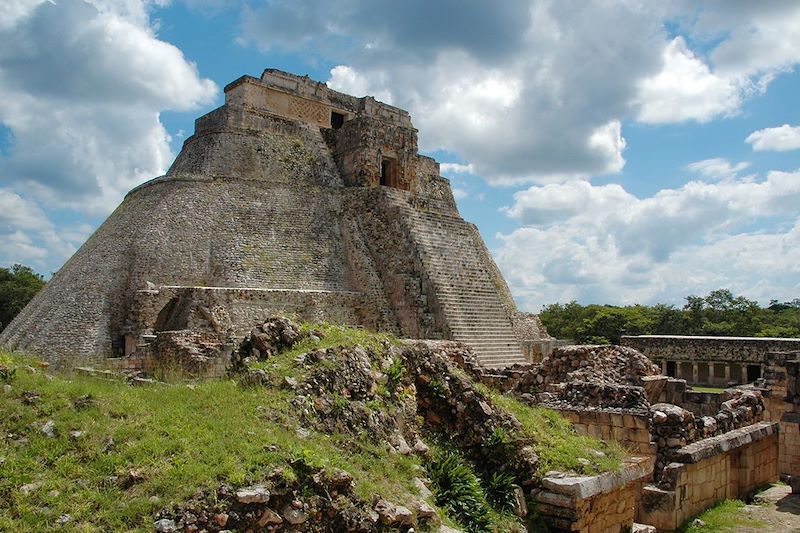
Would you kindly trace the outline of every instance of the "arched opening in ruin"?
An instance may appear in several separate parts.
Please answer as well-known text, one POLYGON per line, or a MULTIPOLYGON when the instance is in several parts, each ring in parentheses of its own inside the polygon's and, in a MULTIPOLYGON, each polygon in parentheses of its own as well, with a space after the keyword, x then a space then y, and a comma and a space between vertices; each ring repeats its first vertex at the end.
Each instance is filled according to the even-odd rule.
POLYGON ((398 167, 396 159, 388 157, 382 157, 381 162, 381 170, 380 185, 385 186, 394 187, 398 187, 398 167))
POLYGON ((176 296, 169 300, 160 311, 156 319, 153 329, 154 332, 167 331, 172 331, 186 329, 188 325, 188 315, 187 310, 180 297, 176 296))

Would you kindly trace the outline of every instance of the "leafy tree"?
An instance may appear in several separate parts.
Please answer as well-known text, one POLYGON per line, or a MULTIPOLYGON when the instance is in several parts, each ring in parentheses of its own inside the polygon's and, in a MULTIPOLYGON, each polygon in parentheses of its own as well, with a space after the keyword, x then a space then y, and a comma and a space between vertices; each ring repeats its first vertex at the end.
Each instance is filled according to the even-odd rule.
POLYGON ((18 314, 45 284, 42 276, 36 273, 29 267, 20 264, 16 264, 9 268, 0 268, 0 332, 18 314))
POLYGON ((558 338, 571 340, 577 343, 588 344, 619 343, 622 335, 660 334, 691 335, 800 337, 800 298, 787 301, 772 300, 768 308, 761 308, 756 302, 735 294, 727 289, 718 289, 705 296, 690 295, 686 297, 686 303, 682 310, 662 303, 651 306, 635 305, 629 306, 591 305, 583 306, 574 301, 567 304, 554 304, 545 306, 540 314, 541 319, 550 334, 558 338))

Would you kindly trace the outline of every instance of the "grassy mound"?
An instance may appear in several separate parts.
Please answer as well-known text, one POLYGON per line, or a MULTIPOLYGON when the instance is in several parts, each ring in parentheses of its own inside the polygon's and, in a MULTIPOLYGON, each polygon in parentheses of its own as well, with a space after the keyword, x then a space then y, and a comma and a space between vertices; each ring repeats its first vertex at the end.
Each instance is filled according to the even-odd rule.
MULTIPOLYGON (((366 407, 376 411, 407 404, 414 391, 407 376, 413 372, 389 355, 395 339, 358 330, 322 324, 301 326, 305 338, 291 348, 251 366, 267 375, 266 385, 245 387, 230 378, 193 383, 179 382, 134 387, 125 383, 80 375, 49 375, 32 360, 0 353, 0 531, 152 531, 155 514, 192 498, 200 489, 213 493, 222 483, 237 487, 263 482, 266 473, 280 468, 288 481, 298 477, 297 464, 343 470, 353 475, 355 495, 366 503, 376 495, 409 508, 421 497, 413 479, 430 477, 426 471, 432 464, 420 455, 387 453, 387 444, 367 432, 327 432, 301 422, 315 416, 313 399, 302 395, 286 381, 300 382, 324 375, 331 358, 318 358, 300 365, 306 355, 315 351, 360 346, 386 377, 366 407)), ((540 456, 542 471, 574 468, 590 447, 606 454, 598 469, 613 469, 619 466, 621 451, 576 435, 568 424, 553 413, 527 407, 491 392, 493 404, 515 415, 540 456)), ((514 518, 494 512, 494 527, 507 531, 514 518)), ((425 436, 424 421, 417 417, 418 430, 425 436)), ((342 397, 333 402, 351 402, 352 398, 342 397)), ((441 450, 431 441, 434 455, 441 450)))

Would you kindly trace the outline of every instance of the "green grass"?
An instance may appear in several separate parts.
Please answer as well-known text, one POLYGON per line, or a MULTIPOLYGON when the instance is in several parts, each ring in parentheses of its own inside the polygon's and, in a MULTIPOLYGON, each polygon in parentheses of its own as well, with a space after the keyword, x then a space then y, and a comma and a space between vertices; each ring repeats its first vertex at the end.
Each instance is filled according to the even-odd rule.
POLYGON ((24 361, 2 354, 3 365, 17 367, 10 392, 0 389, 0 502, 0 531, 33 532, 56 530, 55 519, 69 513, 74 521, 58 531, 152 531, 152 516, 159 508, 186 500, 200 488, 216 489, 223 481, 237 486, 261 480, 272 467, 287 466, 293 457, 303 456, 318 464, 347 470, 356 478, 356 494, 368 500, 376 493, 399 503, 409 503, 417 492, 410 484, 419 460, 387 453, 377 442, 351 436, 321 434, 313 431, 304 440, 296 436, 296 409, 289 404, 289 392, 274 388, 242 388, 230 380, 216 380, 195 384, 172 384, 138 387, 87 377, 46 377, 42 372, 30 373, 24 361), (59 436, 53 440, 44 435, 40 427, 49 420, 55 421, 59 436), (125 489, 124 481, 132 468, 140 471, 144 480, 125 489), (32 405, 23 404, 22 393, 36 391, 40 398, 32 405), (36 483, 38 487, 25 496, 19 487, 36 483), (81 438, 70 438, 70 431, 83 431, 81 438), (88 396, 87 406, 77 407, 88 396))
MULTIPOLYGON (((229 378, 194 383, 178 382, 139 387, 80 375, 46 375, 30 360, 0 352, 0 365, 13 369, 0 378, 0 531, 30 532, 51 531, 152 531, 153 515, 160 509, 186 501, 200 489, 216 490, 223 482, 237 486, 260 482, 274 467, 283 467, 291 477, 291 463, 300 457, 306 463, 346 470, 354 476, 356 494, 368 502, 377 494, 406 507, 419 496, 411 481, 424 468, 418 458, 389 454, 373 435, 325 434, 306 427, 310 435, 301 439, 297 434, 301 407, 291 405, 296 394, 282 386, 284 376, 302 380, 333 361, 322 357, 309 369, 296 360, 314 350, 361 345, 368 351, 373 367, 386 362, 387 348, 399 341, 389 336, 329 324, 301 325, 301 330, 309 335, 293 348, 254 365, 267 373, 273 386, 244 388, 229 378), (49 439, 40 429, 49 420, 55 421, 58 437, 49 439), (67 513, 74 519, 64 527, 56 526, 56 519, 67 513), (139 471, 141 481, 125 484, 131 470, 139 471), (39 398, 28 406, 24 394, 35 392, 39 398), (20 487, 33 484, 36 488, 25 495, 20 487), (83 432, 79 438, 69 436, 74 431, 83 432), (7 379, 10 391, 3 387, 7 379)), ((523 426, 521 435, 494 435, 496 441, 521 438, 531 443, 540 458, 540 474, 550 470, 574 470, 589 473, 618 469, 625 452, 619 446, 576 435, 570 423, 553 411, 529 407, 477 384, 474 390, 516 416, 523 426), (580 467, 579 457, 592 461, 591 467, 580 467), (603 451, 600 458, 588 450, 603 451)), ((412 387, 393 396, 388 389, 366 404, 372 409, 390 412, 395 398, 414 392, 412 387)), ((520 522, 511 515, 490 511, 497 531, 516 531, 520 522)), ((399 385, 406 371, 396 359, 387 370, 387 387, 399 385)))
POLYGON ((698 518, 706 525, 699 527, 692 525, 693 519, 681 530, 684 533, 721 533, 732 532, 737 526, 758 527, 764 526, 762 523, 746 515, 743 511, 745 505, 742 501, 736 500, 726 500, 700 514, 698 518))
POLYGON ((515 416, 523 426, 524 436, 533 440, 533 447, 540 459, 539 473, 543 475, 546 471, 555 470, 564 471, 573 470, 588 474, 619 470, 623 459, 628 453, 622 446, 614 442, 608 443, 586 436, 577 435, 571 423, 553 410, 545 408, 525 405, 510 397, 478 387, 482 394, 488 394, 493 402, 515 416), (580 458, 587 459, 592 463, 589 467, 582 466, 578 460, 580 458), (602 457, 590 452, 590 450, 602 452, 602 457))
POLYGON ((707 393, 720 394, 726 390, 723 388, 712 387, 700 386, 696 386, 692 385, 691 388, 693 392, 707 393))
POLYGON ((348 347, 361 346, 375 354, 382 354, 385 350, 385 346, 397 345, 398 340, 390 335, 374 333, 366 330, 344 326, 340 326, 327 323, 314 324, 302 323, 299 330, 305 337, 290 349, 272 358, 252 364, 253 368, 264 370, 269 375, 278 379, 288 376, 297 379, 305 377, 306 372, 302 365, 297 364, 297 358, 313 350, 321 350, 338 347, 348 347), (313 340, 312 333, 318 338, 313 340))

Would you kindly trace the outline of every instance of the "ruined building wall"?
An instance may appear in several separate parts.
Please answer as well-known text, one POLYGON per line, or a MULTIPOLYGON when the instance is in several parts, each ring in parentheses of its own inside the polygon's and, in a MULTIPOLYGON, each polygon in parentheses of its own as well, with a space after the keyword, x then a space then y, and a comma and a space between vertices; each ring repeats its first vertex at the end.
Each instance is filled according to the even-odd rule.
POLYGON ((644 335, 642 336, 622 336, 621 343, 639 350, 662 367, 662 372, 671 376, 684 379, 694 384, 705 384, 723 386, 731 382, 741 384, 751 382, 763 375, 766 357, 769 352, 800 350, 800 339, 739 337, 669 336, 671 335, 644 335))
POLYGON ((763 422, 696 442, 675 451, 660 483, 644 486, 638 522, 654 525, 660 531, 675 531, 692 517, 725 499, 745 499, 759 487, 778 480, 778 431, 776 423, 763 422))

